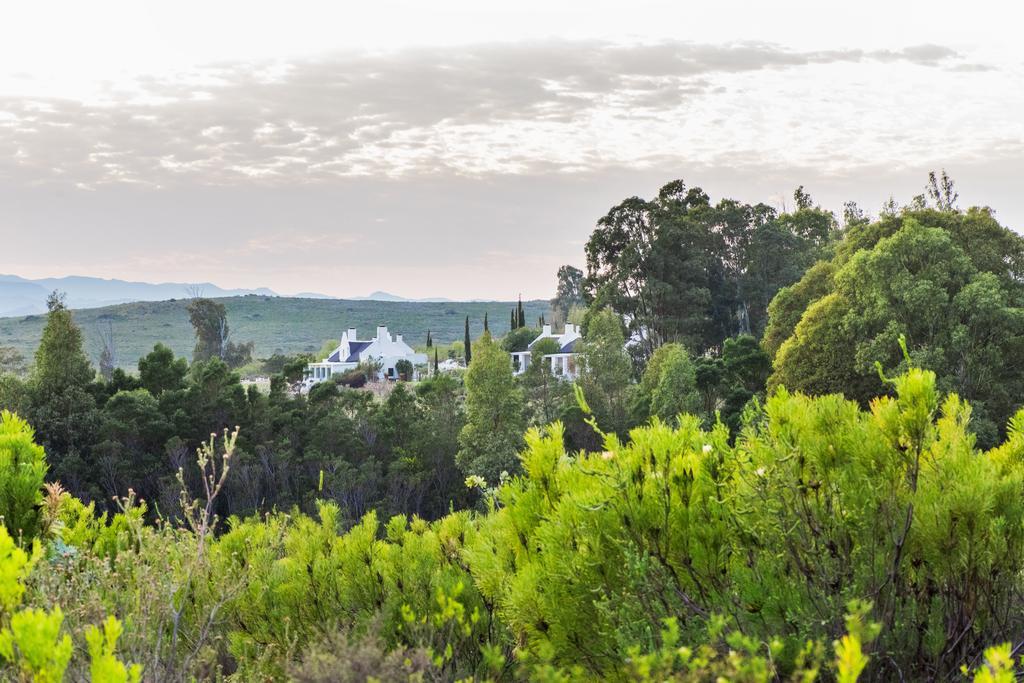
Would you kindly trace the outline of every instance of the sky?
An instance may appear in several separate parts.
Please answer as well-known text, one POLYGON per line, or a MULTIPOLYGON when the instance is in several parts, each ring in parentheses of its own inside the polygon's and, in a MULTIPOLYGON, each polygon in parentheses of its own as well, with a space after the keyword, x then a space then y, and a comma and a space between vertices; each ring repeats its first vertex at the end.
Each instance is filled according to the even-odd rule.
POLYGON ((78 275, 146 281, 210 281, 224 287, 269 287, 282 294, 308 292, 353 297, 380 290, 415 298, 550 298, 560 264, 584 265, 583 247, 598 218, 627 196, 653 197, 661 185, 678 178, 711 194, 786 208, 799 184, 822 206, 838 211, 850 199, 874 215, 890 196, 905 204, 922 191, 929 170, 944 168, 957 183, 961 206, 991 206, 1005 226, 1024 231, 1024 50, 1018 35, 1024 11, 1007 2, 660 2, 548 1, 316 2, 154 1, 42 2, 5 6, 0 24, 0 271, 29 278, 78 275))

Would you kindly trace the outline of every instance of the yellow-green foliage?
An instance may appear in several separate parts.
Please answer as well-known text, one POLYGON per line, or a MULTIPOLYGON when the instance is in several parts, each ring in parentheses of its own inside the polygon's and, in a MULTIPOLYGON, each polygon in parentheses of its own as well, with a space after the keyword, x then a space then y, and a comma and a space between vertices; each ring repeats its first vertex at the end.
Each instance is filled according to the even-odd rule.
POLYGON ((47 470, 43 449, 33 442, 33 431, 26 421, 7 411, 0 411, 0 513, 5 527, 12 537, 26 541, 35 537, 39 530, 40 517, 39 506, 42 500, 42 486, 47 470))
POLYGON ((24 583, 40 556, 40 550, 38 544, 34 544, 31 555, 22 549, 17 547, 5 528, 0 527, 0 607, 5 615, 9 615, 21 604, 25 589, 24 583))
MULTIPOLYGON (((942 680, 970 674, 978 681, 1007 681, 1015 666, 1012 649, 984 647, 1018 638, 1024 627, 1024 496, 1024 410, 1012 420, 1004 444, 980 452, 969 429, 971 408, 956 396, 940 397, 934 373, 913 368, 890 381, 895 395, 874 400, 868 411, 838 396, 811 397, 780 391, 766 401, 738 436, 684 414, 673 427, 656 419, 623 438, 609 433, 596 453, 569 453, 559 424, 526 434, 521 476, 506 478, 488 496, 487 513, 457 512, 432 522, 397 515, 383 525, 373 512, 346 530, 337 504, 320 502, 317 517, 277 512, 262 518, 232 519, 222 537, 197 536, 196 529, 144 528, 130 510, 107 522, 81 503, 69 502, 53 532, 78 544, 82 556, 52 570, 0 529, 0 654, 26 676, 85 664, 63 655, 68 639, 116 608, 130 634, 122 642, 129 659, 148 658, 167 678, 214 678, 224 664, 235 680, 280 680, 303 671, 301 680, 330 680, 331 667, 373 670, 374 662, 398 673, 484 679, 685 681, 942 680), (69 608, 68 636, 61 633, 62 579, 39 574, 72 565, 92 573, 72 583, 89 591, 92 611, 69 608), (157 594, 139 585, 159 563, 170 577, 157 594), (34 565, 33 592, 24 597, 24 584, 34 565), (132 636, 145 627, 151 649, 132 636), (17 611, 22 601, 45 610, 17 611)), ((134 681, 140 671, 116 661, 120 622, 111 620, 85 633, 94 680, 134 681)))
POLYGON ((111 616, 104 621, 102 631, 96 626, 87 627, 85 634, 90 660, 90 671, 92 683, 137 683, 141 678, 141 666, 137 664, 127 666, 117 659, 115 652, 117 642, 123 631, 122 624, 115 618, 111 616))
POLYGON ((274 515, 265 520, 233 521, 232 527, 213 547, 214 574, 226 582, 241 582, 242 589, 226 604, 231 653, 240 660, 240 675, 256 676, 247 666, 267 666, 279 675, 284 658, 341 629, 365 629, 375 619, 390 645, 428 646, 452 669, 467 662, 453 662, 448 647, 465 655, 470 663, 479 658, 478 642, 487 623, 479 617, 484 611, 470 577, 459 564, 462 541, 471 522, 468 513, 455 513, 432 525, 415 518, 394 517, 382 530, 373 512, 345 534, 339 534, 339 510, 335 504, 321 503, 318 521, 302 515, 274 515), (421 629, 409 625, 409 615, 427 618, 439 628, 421 629), (276 659, 277 664, 259 664, 276 659))
POLYGON ((60 634, 64 613, 57 607, 48 613, 37 609, 28 609, 17 612, 11 618, 9 626, 0 631, 0 656, 27 677, 36 683, 58 683, 63 680, 64 673, 71 659, 72 651, 71 636, 60 634))

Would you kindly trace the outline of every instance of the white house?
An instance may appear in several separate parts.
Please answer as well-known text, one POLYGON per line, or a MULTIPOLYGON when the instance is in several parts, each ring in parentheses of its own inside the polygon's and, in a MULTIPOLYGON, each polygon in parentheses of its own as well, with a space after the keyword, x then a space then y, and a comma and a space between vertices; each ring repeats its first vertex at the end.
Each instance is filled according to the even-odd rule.
POLYGON ((558 344, 559 352, 547 354, 537 361, 549 364, 552 374, 573 380, 579 372, 575 361, 576 347, 582 336, 577 325, 566 323, 564 332, 560 334, 553 333, 550 325, 544 325, 540 335, 530 342, 526 351, 511 352, 513 371, 515 375, 523 374, 534 360, 532 348, 543 339, 552 339, 558 344))
POLYGON ((402 360, 408 360, 414 367, 427 364, 427 354, 417 353, 403 341, 402 335, 391 336, 386 326, 378 326, 376 336, 370 340, 358 340, 356 328, 350 328, 343 333, 339 345, 325 360, 308 364, 302 387, 303 391, 307 391, 314 385, 330 378, 335 374, 339 374, 355 368, 361 363, 372 360, 381 364, 377 379, 397 378, 396 364, 402 360))

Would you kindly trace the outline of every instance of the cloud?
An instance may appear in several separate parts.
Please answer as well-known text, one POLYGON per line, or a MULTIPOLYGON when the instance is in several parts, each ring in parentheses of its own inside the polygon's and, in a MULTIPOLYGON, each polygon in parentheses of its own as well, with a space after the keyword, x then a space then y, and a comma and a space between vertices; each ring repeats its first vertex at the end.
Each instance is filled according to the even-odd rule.
POLYGON ((171 78, 142 77, 130 86, 109 87, 97 101, 0 97, 0 179, 32 184, 65 183, 85 189, 116 182, 163 188, 186 179, 216 185, 251 183, 286 184, 328 182, 344 177, 426 175, 443 171, 464 174, 566 171, 609 164, 638 163, 663 155, 638 141, 646 130, 677 130, 693 122, 690 111, 711 99, 728 97, 731 88, 751 86, 749 79, 759 73, 786 74, 798 69, 897 63, 915 67, 978 70, 950 47, 922 45, 889 51, 836 50, 795 51, 767 43, 705 44, 670 42, 642 45, 550 41, 469 46, 457 49, 421 48, 382 53, 350 53, 296 62, 222 63, 171 78))

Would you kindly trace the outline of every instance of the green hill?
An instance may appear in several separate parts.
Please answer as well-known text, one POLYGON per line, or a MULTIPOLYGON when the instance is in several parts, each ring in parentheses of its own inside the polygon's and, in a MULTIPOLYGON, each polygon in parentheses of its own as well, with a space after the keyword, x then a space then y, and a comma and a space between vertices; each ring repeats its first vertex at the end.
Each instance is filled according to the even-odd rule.
MULTIPOLYGON (((464 317, 469 315, 474 338, 482 333, 484 312, 488 313, 492 331, 499 336, 507 332, 510 311, 516 302, 392 302, 287 298, 250 295, 217 299, 226 306, 232 341, 255 342, 255 357, 267 357, 275 353, 291 354, 318 350, 325 340, 339 338, 343 330, 355 326, 361 338, 371 338, 378 324, 387 325, 392 334, 403 334, 409 345, 422 346, 429 328, 435 341, 441 344, 463 339, 464 317)), ((158 341, 172 348, 176 355, 191 357, 194 339, 187 312, 188 301, 183 299, 155 302, 139 302, 73 311, 75 319, 83 331, 88 355, 96 364, 100 354, 102 336, 110 330, 114 339, 118 366, 134 370, 139 357, 148 353, 158 341)), ((0 318, 0 346, 14 347, 29 359, 34 355, 45 321, 45 314, 32 316, 0 318)), ((523 302, 528 324, 535 325, 539 316, 548 314, 548 301, 538 300, 523 302)))

